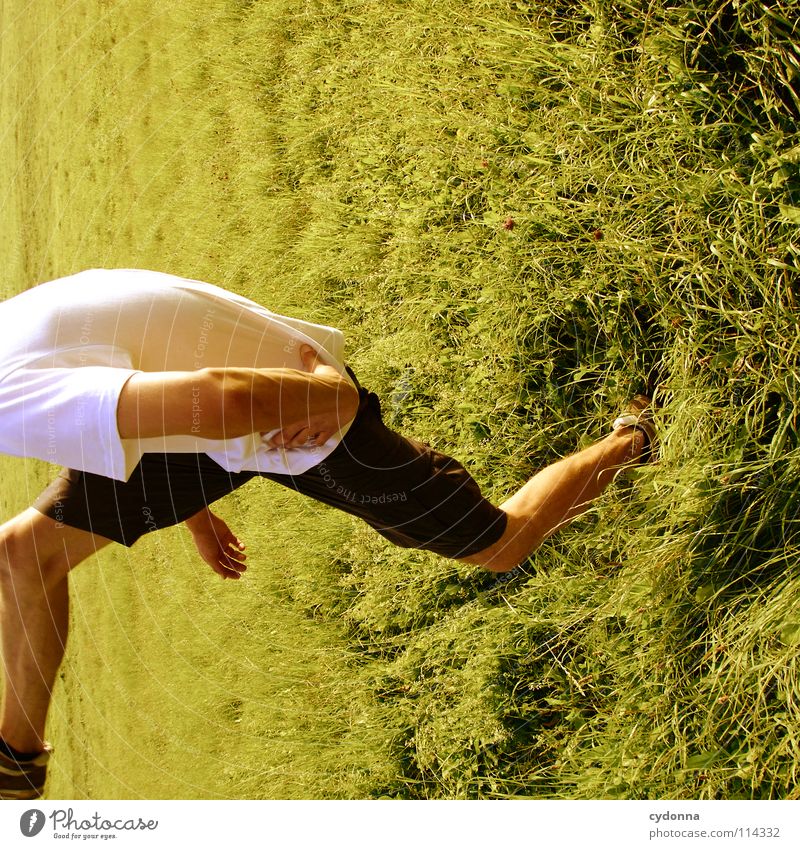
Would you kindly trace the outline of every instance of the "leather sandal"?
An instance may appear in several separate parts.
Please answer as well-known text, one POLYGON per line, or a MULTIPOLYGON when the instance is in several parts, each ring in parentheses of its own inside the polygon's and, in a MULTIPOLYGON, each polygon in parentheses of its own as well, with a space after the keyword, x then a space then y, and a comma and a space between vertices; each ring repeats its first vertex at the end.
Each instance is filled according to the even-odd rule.
POLYGON ((645 444, 637 460, 637 465, 655 461, 658 447, 658 441, 652 414, 653 409, 651 399, 644 395, 638 394, 628 402, 627 410, 613 422, 612 429, 616 430, 626 427, 631 427, 641 432, 645 437, 645 444))
POLYGON ((0 800, 16 800, 37 799, 42 795, 46 777, 48 760, 52 751, 51 747, 46 744, 43 751, 30 759, 14 758, 0 752, 0 800))

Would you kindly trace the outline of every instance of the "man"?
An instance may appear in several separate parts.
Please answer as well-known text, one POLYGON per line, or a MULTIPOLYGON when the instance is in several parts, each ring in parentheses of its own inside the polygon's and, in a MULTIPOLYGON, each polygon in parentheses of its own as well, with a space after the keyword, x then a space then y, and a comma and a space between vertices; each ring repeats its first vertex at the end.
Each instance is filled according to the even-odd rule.
POLYGON ((0 451, 54 462, 66 467, 30 508, 0 527, 0 600, 5 681, 0 719, 0 798, 37 798, 43 789, 50 750, 43 738, 50 695, 68 634, 68 571, 112 541, 130 546, 144 533, 184 521, 202 557, 220 577, 237 579, 245 569, 244 544, 207 506, 252 478, 263 476, 358 516, 399 546, 422 548, 500 573, 517 567, 547 537, 584 510, 623 467, 639 461, 653 444, 646 399, 636 396, 629 416, 618 419, 609 435, 596 444, 545 469, 497 508, 482 497, 474 480, 458 462, 384 427, 377 397, 361 388, 343 361, 343 334, 335 329, 275 315, 257 304, 211 285, 147 271, 93 270, 35 287, 0 305, 0 451))

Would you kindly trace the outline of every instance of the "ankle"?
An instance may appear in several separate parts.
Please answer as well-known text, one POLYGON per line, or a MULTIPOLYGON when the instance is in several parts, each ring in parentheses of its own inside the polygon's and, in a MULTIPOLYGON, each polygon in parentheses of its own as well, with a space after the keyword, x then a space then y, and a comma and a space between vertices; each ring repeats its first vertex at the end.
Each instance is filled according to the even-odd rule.
POLYGON ((627 464, 629 463, 633 464, 637 462, 646 450, 648 445, 648 440, 647 436, 639 427, 629 426, 624 426, 616 429, 610 434, 609 438, 614 440, 617 449, 622 455, 622 461, 627 464))
POLYGON ((19 748, 11 745, 2 737, 0 737, 0 754, 17 761, 27 761, 35 759, 45 749, 41 743, 37 746, 19 748))

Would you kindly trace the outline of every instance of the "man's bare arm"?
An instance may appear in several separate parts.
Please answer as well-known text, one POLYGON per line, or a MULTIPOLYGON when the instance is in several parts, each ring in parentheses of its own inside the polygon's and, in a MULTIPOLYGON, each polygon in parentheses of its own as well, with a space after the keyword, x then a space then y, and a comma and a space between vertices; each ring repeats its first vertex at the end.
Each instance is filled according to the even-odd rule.
MULTIPOLYGON (((312 373, 289 369, 211 368, 185 372, 141 372, 133 375, 123 389, 118 402, 117 423, 121 438, 143 438, 184 434, 211 439, 232 438, 258 432, 265 433, 277 429, 305 435, 306 440, 316 434, 333 434, 355 417, 358 404, 358 393, 348 381, 327 366, 312 373)), ((290 445, 288 439, 275 444, 290 445)))

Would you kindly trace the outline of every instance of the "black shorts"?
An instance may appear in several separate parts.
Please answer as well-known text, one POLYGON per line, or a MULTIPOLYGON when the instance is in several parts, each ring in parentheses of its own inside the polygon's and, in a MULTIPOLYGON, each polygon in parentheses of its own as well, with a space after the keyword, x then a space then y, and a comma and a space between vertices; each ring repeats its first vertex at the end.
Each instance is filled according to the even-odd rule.
POLYGON ((267 478, 358 517, 396 545, 429 550, 448 557, 463 557, 476 553, 497 541, 506 529, 506 514, 483 497, 477 484, 461 464, 423 444, 394 433, 383 424, 378 396, 360 388, 360 406, 356 418, 339 446, 315 467, 297 476, 254 472, 229 473, 204 454, 145 454, 126 483, 89 473, 65 469, 34 503, 36 510, 62 523, 131 546, 145 533, 180 523, 255 477, 267 478))

